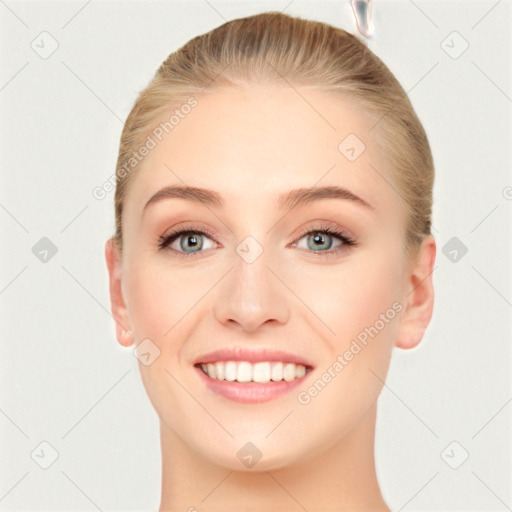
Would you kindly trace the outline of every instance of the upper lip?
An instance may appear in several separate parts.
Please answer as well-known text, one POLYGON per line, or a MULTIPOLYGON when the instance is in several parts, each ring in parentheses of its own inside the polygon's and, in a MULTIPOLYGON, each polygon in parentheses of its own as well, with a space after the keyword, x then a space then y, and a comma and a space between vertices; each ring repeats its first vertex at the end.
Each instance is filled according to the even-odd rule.
POLYGON ((213 351, 198 357, 193 364, 196 365, 202 363, 213 363, 219 361, 246 361, 251 363, 264 362, 280 362, 297 364, 312 368, 312 364, 304 358, 295 354, 280 350, 268 349, 253 349, 246 347, 232 347, 213 351))

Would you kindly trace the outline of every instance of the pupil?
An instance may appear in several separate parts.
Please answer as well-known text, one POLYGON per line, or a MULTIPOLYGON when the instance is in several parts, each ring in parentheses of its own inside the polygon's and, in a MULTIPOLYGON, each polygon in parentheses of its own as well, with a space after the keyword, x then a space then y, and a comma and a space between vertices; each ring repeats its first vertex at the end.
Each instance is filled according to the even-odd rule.
MULTIPOLYGON (((199 245, 199 240, 197 236, 193 234, 189 234, 185 239, 182 240, 186 240, 186 245, 188 244, 189 247, 188 248, 194 248, 199 245)), ((182 249, 186 249, 186 247, 183 247, 182 245, 182 249)))
POLYGON ((325 241, 325 237, 321 234, 317 234, 313 236, 314 244, 319 244, 315 246, 316 249, 321 248, 327 248, 327 250, 330 246, 330 244, 329 243, 325 241), (320 246, 324 245, 326 244, 329 246, 327 247, 322 247, 320 246))

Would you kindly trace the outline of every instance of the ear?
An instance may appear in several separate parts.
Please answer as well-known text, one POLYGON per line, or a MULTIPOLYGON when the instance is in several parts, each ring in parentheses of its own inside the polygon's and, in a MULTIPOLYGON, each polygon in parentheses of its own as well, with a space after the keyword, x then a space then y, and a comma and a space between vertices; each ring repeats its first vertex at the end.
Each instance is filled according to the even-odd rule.
POLYGON ((395 344, 398 348, 407 349, 416 347, 421 341, 432 316, 434 300, 434 293, 432 275, 436 254, 436 245, 434 237, 430 234, 423 240, 417 257, 408 270, 404 300, 405 306, 395 344))
POLYGON ((126 305, 122 294, 121 269, 121 256, 117 245, 113 237, 106 241, 105 248, 105 257, 109 275, 109 284, 111 308, 112 314, 116 323, 116 337, 120 345, 127 347, 133 344, 133 340, 126 305))

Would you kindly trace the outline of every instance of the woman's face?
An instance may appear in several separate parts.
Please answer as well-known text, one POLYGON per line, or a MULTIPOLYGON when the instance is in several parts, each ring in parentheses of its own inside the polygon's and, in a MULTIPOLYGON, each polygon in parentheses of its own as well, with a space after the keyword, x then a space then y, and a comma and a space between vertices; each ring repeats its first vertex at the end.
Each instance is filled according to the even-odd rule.
POLYGON ((260 470, 276 469, 318 456, 344 439, 372 410, 382 386, 405 306, 408 276, 400 241, 407 220, 398 194, 390 184, 383 157, 370 130, 375 121, 345 98, 317 90, 265 85, 239 89, 220 89, 197 95, 197 105, 159 142, 143 160, 127 193, 123 215, 124 254, 120 264, 125 323, 146 354, 139 363, 142 380, 168 439, 173 439, 204 460, 233 469, 244 469, 244 456, 261 457, 257 463, 260 470), (196 201, 192 195, 170 193, 148 203, 164 187, 194 187, 208 190, 196 201), (199 364, 208 362, 230 379, 272 380, 260 383, 219 380, 206 375, 199 364), (293 191, 338 186, 338 192, 303 195, 293 191), (194 230, 179 236, 160 249, 159 242, 175 230, 194 230), (232 360, 252 361, 254 365, 221 364, 232 360), (338 231, 351 244, 324 229, 338 231))

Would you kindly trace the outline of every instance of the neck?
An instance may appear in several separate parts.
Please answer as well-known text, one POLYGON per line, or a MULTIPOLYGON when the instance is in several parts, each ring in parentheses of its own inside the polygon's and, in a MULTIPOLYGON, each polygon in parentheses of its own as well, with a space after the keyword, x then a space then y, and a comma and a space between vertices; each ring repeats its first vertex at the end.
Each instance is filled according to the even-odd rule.
POLYGON ((161 424, 162 470, 162 494, 160 511, 203 512, 223 512, 227 510, 238 510, 246 512, 258 512, 272 510, 279 512, 306 510, 310 512, 328 511, 337 512, 358 510, 386 512, 390 510, 382 497, 376 476, 374 460, 374 446, 376 411, 376 403, 357 426, 341 440, 327 451, 290 466, 270 471, 238 471, 215 465, 192 450, 167 426, 161 424))

